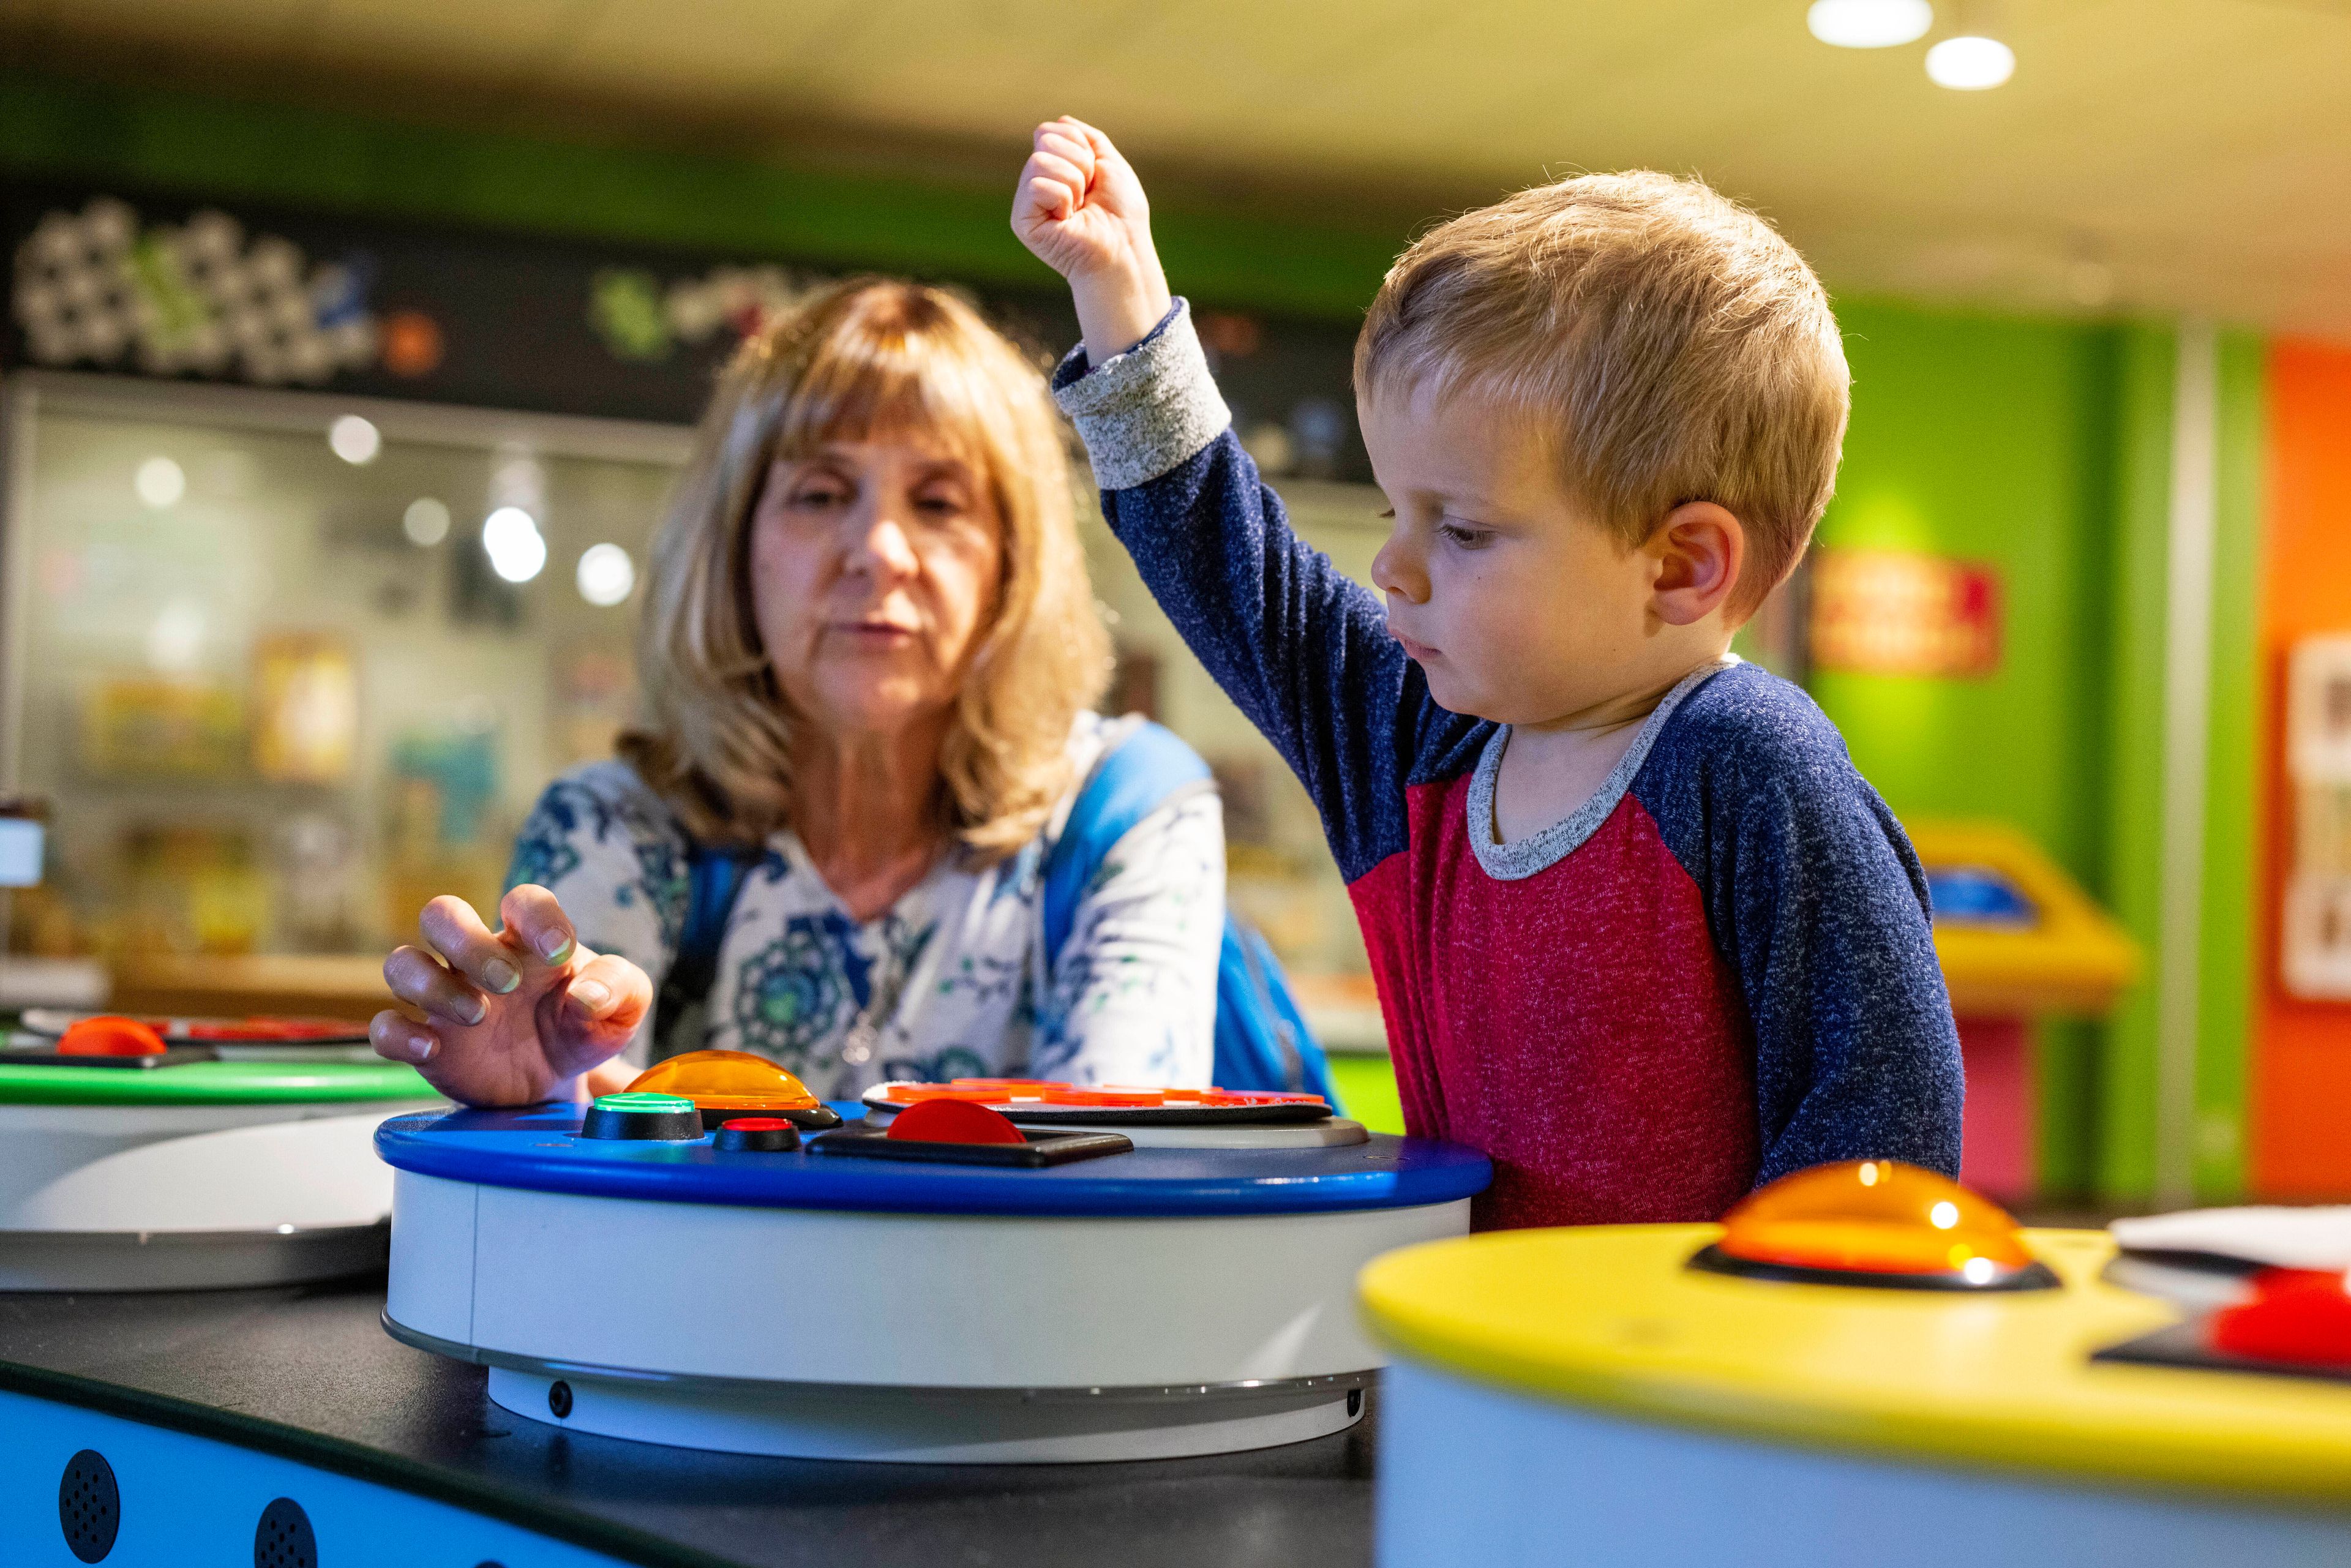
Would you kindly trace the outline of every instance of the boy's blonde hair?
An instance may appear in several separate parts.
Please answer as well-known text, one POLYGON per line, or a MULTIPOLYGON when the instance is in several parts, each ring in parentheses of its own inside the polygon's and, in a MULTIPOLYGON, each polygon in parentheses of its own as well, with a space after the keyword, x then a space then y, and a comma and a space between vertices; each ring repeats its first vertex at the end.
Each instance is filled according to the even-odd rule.
POLYGON ((810 456, 828 442, 883 439, 911 430, 946 441, 990 488, 1001 524, 1002 572, 995 601, 970 655, 940 761, 946 823, 977 864, 997 862, 1031 840, 1070 784, 1067 748, 1075 715, 1098 698, 1109 675, 1108 639, 1095 607, 1076 526, 1069 457, 1041 371, 959 298, 937 289, 888 280, 853 279, 820 294, 747 341, 722 379, 653 549, 638 663, 649 727, 622 737, 622 752, 702 842, 756 844, 789 821, 795 734, 806 721, 784 699, 759 641, 748 573, 749 520, 773 463, 810 456))
POLYGON ((1560 457, 1567 487, 1627 545, 1646 539, 1674 507, 1693 500, 1715 501, 1740 519, 1748 557, 1729 606, 1743 620, 1793 568, 1830 497, 1849 404, 1849 373, 1827 297, 1803 258, 1763 220, 1699 183, 1646 171, 1574 178, 1531 189, 1447 223, 1417 240, 1388 272, 1356 344, 1354 376, 1359 400, 1390 392, 1480 395, 1529 416, 1560 457))

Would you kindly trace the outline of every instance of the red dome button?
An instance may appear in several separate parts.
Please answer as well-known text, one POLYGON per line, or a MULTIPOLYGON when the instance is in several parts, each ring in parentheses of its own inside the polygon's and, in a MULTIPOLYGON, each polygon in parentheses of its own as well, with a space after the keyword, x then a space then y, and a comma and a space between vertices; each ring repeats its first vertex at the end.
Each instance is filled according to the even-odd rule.
POLYGON ((895 1114, 885 1135, 893 1140, 975 1145, 1020 1145, 1028 1142, 1019 1130, 1005 1116, 982 1105, 960 1100, 925 1100, 895 1114))

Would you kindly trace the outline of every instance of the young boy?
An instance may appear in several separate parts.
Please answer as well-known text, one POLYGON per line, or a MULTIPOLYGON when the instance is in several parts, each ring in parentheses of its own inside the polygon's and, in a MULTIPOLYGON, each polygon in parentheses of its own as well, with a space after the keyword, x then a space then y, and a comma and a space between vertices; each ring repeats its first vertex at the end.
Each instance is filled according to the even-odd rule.
POLYGON ((1487 1151, 1498 1175, 1476 1218, 1481 1226, 1710 1219, 1760 1182, 1826 1160, 1889 1156, 1957 1175, 1962 1083, 1957 1037, 1931 940, 1924 874, 1897 822, 1850 764, 1840 737, 1801 690, 1728 656, 1732 632, 1794 565, 1830 496, 1848 405, 1848 373, 1825 295, 1802 258, 1766 224, 1701 185, 1651 173, 1583 177, 1531 190, 1432 230, 1395 263, 1369 311, 1354 360, 1360 428, 1395 525, 1373 568, 1384 604, 1296 538, 1234 434, 1182 302, 1169 297, 1136 176, 1100 131, 1066 118, 1039 128, 1012 213, 1016 233, 1071 283, 1084 339, 1054 382, 1091 454, 1110 522, 1195 653, 1291 764, 1316 800, 1369 946, 1409 1129, 1487 1151))

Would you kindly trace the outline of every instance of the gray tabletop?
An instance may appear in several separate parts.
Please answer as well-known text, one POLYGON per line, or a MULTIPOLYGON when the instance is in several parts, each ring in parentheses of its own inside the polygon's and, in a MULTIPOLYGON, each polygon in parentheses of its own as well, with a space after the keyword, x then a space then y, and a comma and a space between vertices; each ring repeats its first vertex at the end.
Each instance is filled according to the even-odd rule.
POLYGON ((853 1465, 711 1454, 571 1433, 515 1416, 486 1400, 483 1371, 393 1343, 381 1326, 381 1279, 329 1286, 122 1296, 0 1294, 0 1385, 235 1442, 445 1500, 632 1561, 696 1567, 839 1563, 883 1568, 999 1564, 1035 1568, 1362 1565, 1370 1560, 1374 1395, 1360 1425, 1330 1438, 1228 1457, 1108 1465, 977 1467, 853 1465))

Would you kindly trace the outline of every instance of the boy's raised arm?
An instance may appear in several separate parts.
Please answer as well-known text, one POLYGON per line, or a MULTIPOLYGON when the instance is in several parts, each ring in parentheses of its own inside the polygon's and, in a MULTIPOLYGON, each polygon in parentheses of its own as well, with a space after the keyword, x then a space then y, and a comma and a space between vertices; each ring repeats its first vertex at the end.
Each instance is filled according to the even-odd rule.
POLYGON ((1150 232, 1148 204, 1138 177, 1105 135, 1081 121, 1064 117, 1039 127, 1015 196, 1011 227, 1026 246, 1070 283, 1089 361, 1097 366, 1136 346, 1162 321, 1173 301, 1150 232))
POLYGON ((1150 236, 1147 204, 1134 172, 1101 132, 1066 118, 1040 127, 1016 196, 1012 226, 1027 246, 1070 280, 1085 342, 1056 378, 1056 393, 1086 438, 1111 523, 1159 603, 1212 676, 1292 766, 1320 809, 1343 871, 1351 880, 1401 844, 1401 782, 1425 752, 1450 742, 1468 723, 1432 706, 1422 678, 1387 632, 1383 603, 1290 530, 1280 505, 1235 437, 1184 308, 1172 298, 1150 236))

